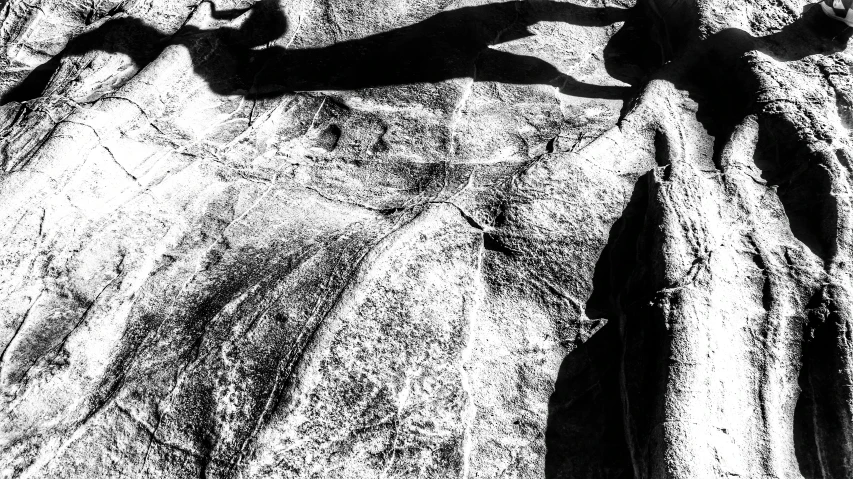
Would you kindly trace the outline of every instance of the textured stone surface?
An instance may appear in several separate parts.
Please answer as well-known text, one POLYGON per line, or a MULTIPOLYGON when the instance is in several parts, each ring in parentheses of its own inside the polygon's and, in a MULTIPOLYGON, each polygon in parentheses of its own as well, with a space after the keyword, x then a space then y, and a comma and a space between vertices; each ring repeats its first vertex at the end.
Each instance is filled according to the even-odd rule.
POLYGON ((254 477, 670 478, 763 477, 849 478, 853 473, 853 371, 851 182, 853 81, 844 27, 798 1, 642 0, 638 3, 447 0, 264 0, 253 7, 249 2, 0 0, 0 476, 5 477, 254 477))

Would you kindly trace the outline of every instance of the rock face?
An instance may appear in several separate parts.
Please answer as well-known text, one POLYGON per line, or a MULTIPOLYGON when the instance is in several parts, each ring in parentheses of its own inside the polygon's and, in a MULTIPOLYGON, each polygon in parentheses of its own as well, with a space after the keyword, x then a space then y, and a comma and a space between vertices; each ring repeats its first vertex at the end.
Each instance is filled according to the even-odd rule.
POLYGON ((1 477, 332 478, 853 478, 853 77, 845 27, 801 1, 646 0, 581 1, 395 0, 128 1, 0 0, 0 473, 1 477))

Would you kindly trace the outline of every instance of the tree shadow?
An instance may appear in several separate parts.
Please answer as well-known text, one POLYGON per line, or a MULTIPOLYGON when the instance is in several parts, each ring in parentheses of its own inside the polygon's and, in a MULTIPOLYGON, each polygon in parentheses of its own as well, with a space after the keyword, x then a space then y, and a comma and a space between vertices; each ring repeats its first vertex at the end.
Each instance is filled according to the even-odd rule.
MULTIPOLYGON (((823 14, 818 4, 809 4, 798 19, 775 33, 761 37, 754 37, 739 29, 724 30, 708 39, 690 72, 688 83, 680 85, 697 103, 697 118, 714 138, 714 163, 721 169, 722 151, 738 124, 749 114, 761 112, 763 85, 753 72, 752 62, 745 54, 756 51, 782 63, 798 61, 812 55, 828 55, 844 51, 853 33, 853 29, 823 14)), ((834 255, 838 212, 832 196, 831 177, 821 165, 824 161, 816 156, 834 153, 806 151, 795 126, 784 120, 780 114, 771 113, 758 116, 758 137, 753 160, 767 186, 775 188, 790 224, 792 234, 816 255, 826 261, 834 255)), ((836 155, 845 154, 839 150, 836 155)), ((847 158, 840 158, 843 164, 847 158)))
MULTIPOLYGON (((550 402, 547 433, 546 478, 553 479, 573 477, 617 478, 634 476, 634 466, 644 472, 643 460, 632 466, 632 447, 640 459, 650 439, 655 417, 662 415, 657 402, 662 392, 656 388, 665 383, 665 360, 671 352, 662 323, 643 306, 654 293, 642 260, 652 256, 644 247, 643 224, 647 209, 649 175, 639 178, 627 207, 611 230, 608 242, 596 264, 592 292, 585 309, 586 316, 605 320, 608 324, 564 357, 550 402), (628 435, 640 439, 637 445, 628 444, 628 435), (623 395, 632 394, 630 409, 623 395)), ((758 38, 736 28, 721 31, 683 50, 670 64, 656 72, 652 78, 668 81, 695 101, 697 119, 714 139, 714 159, 719 168, 722 150, 740 121, 760 107, 757 101, 761 87, 746 54, 757 51, 780 62, 798 61, 808 56, 837 53, 845 49, 853 30, 823 15, 818 6, 807 6, 802 16, 776 33, 758 38)), ((775 186, 791 223, 792 233, 821 258, 831 256, 832 232, 819 218, 834 218, 826 175, 817 163, 810 166, 806 151, 797 151, 797 134, 781 122, 771 119, 759 122, 759 137, 754 161, 768 185, 775 186), (793 177, 799 174, 809 176, 800 181, 793 177)), ((793 430, 797 459, 805 477, 819 477, 816 443, 829 444, 831 435, 814 429, 816 393, 829 398, 837 380, 826 372, 836 349, 811 346, 806 351, 801 383, 812 380, 798 402, 793 430), (816 351, 831 351, 816 359, 816 351)), ((659 132, 654 141, 659 166, 666 166, 667 142, 659 132)), ((643 49, 626 37, 623 42, 648 53, 648 63, 663 60, 650 45, 643 49)), ((618 56, 609 57, 616 72, 618 56)))
POLYGON ((655 35, 655 26, 652 21, 653 16, 647 7, 647 2, 640 0, 625 13, 622 27, 611 36, 603 51, 605 69, 609 76, 629 85, 636 89, 644 85, 649 77, 667 62, 665 57, 659 45, 654 41, 655 35))
MULTIPOLYGON (((41 96, 60 67, 63 59, 70 57, 81 57, 91 51, 125 54, 138 67, 143 67, 159 55, 167 46, 175 44, 190 45, 201 37, 214 37, 222 40, 223 44, 247 50, 266 43, 268 38, 277 38, 285 33, 287 25, 284 14, 269 1, 265 0, 252 10, 249 17, 240 28, 222 28, 214 30, 203 30, 194 26, 185 26, 174 36, 166 35, 136 18, 124 16, 110 19, 93 29, 71 39, 62 51, 35 69, 17 85, 0 97, 0 105, 14 101, 27 101, 41 96)), ((214 7, 210 16, 216 20, 233 20, 250 10, 245 9, 217 11, 214 7)), ((202 60, 194 58, 194 65, 199 65, 202 60)), ((222 83, 211 77, 212 84, 222 83)))
POLYGON ((853 33, 853 29, 824 15, 817 4, 810 4, 805 7, 801 16, 777 32, 761 37, 756 37, 739 28, 729 28, 716 33, 687 49, 677 58, 678 68, 665 68, 658 72, 656 78, 667 80, 683 91, 695 102, 697 109, 696 118, 715 139, 714 159, 718 166, 722 150, 735 128, 756 104, 761 88, 753 74, 750 62, 745 55, 750 52, 760 52, 779 62, 797 61, 812 55, 827 55, 843 51, 853 33))
POLYGON ((629 87, 597 85, 580 82, 539 58, 500 51, 489 47, 532 35, 527 27, 540 21, 556 21, 587 26, 604 26, 627 19, 628 10, 619 8, 591 8, 563 2, 541 1, 512 1, 444 11, 418 23, 359 39, 341 42, 322 48, 290 49, 278 46, 260 49, 254 48, 280 38, 287 29, 287 20, 277 0, 263 0, 248 10, 211 11, 214 19, 232 19, 244 13, 248 15, 241 27, 204 30, 191 26, 185 27, 174 36, 168 36, 134 18, 113 19, 90 31, 73 39, 60 54, 38 68, 0 99, 0 104, 33 99, 42 94, 64 57, 81 55, 93 50, 127 54, 138 67, 147 64, 169 45, 182 44, 189 46, 204 38, 217 40, 218 53, 229 59, 217 66, 205 65, 204 55, 193 55, 194 70, 219 94, 241 94, 248 97, 261 98, 302 91, 347 90, 421 83, 433 83, 458 78, 506 83, 551 85, 570 95, 594 98, 622 99, 630 92, 629 87))

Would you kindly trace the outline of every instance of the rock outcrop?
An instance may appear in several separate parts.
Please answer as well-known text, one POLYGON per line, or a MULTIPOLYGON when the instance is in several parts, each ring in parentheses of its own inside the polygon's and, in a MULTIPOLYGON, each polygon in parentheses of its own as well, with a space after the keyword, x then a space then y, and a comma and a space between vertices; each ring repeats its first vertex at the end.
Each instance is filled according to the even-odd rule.
POLYGON ((803 1, 637 0, 590 1, 358 0, 179 0, 0 0, 0 473, 1 477, 416 478, 848 478, 853 476, 853 185, 853 58, 847 47, 850 32, 803 1))

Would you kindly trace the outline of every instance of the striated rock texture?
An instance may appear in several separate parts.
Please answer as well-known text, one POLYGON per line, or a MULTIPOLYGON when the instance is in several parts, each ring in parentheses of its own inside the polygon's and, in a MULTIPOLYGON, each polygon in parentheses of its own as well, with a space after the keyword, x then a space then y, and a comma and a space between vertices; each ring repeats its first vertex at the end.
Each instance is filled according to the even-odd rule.
POLYGON ((853 59, 846 46, 853 30, 825 18, 816 6, 793 0, 604 0, 491 2, 484 0, 218 0, 0 0, 0 476, 12 478, 162 477, 175 478, 849 478, 853 475, 853 59))

